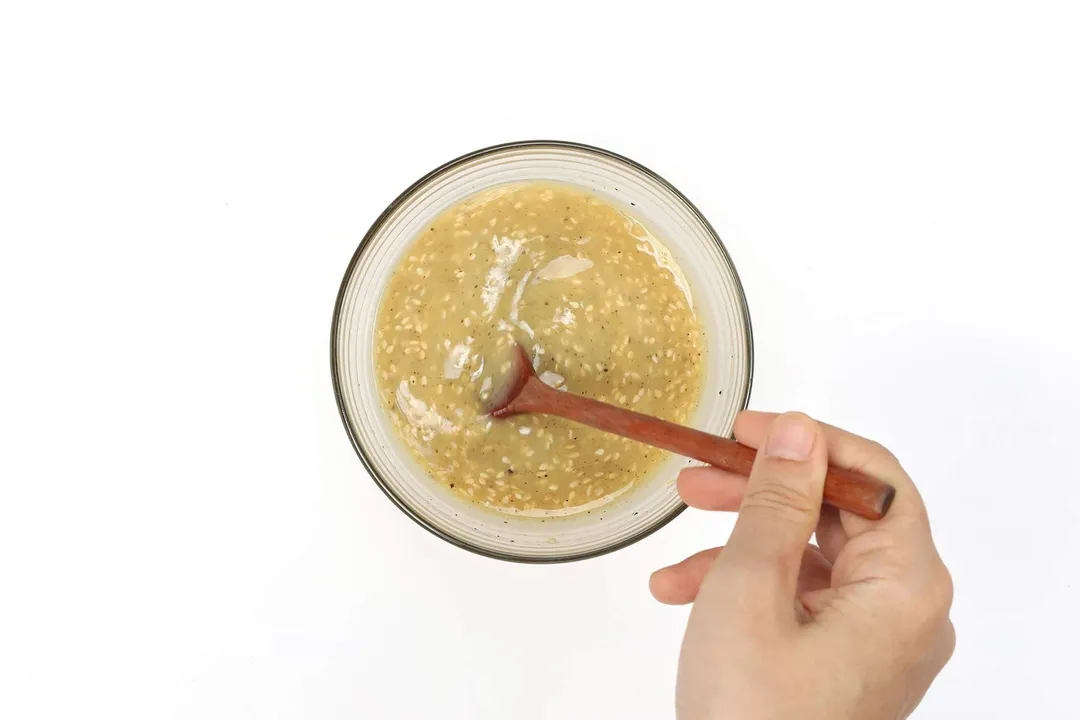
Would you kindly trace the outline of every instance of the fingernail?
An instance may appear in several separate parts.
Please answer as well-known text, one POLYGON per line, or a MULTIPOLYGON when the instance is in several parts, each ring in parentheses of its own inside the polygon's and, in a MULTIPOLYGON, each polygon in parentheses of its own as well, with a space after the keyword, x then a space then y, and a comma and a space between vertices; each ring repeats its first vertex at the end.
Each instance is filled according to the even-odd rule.
POLYGON ((813 446, 814 436, 806 421, 797 416, 789 415, 782 415, 775 420, 771 427, 765 444, 764 451, 767 456, 796 461, 806 461, 809 457, 813 446))

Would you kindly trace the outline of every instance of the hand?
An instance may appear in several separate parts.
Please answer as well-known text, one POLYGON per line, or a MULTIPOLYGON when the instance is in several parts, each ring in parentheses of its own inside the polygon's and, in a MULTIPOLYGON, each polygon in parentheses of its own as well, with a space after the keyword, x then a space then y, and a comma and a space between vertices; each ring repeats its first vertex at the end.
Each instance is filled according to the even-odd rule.
POLYGON ((679 492, 688 505, 707 510, 740 511, 727 547, 704 551, 653 574, 649 587, 659 601, 673 604, 694 603, 682 647, 677 682, 677 711, 680 719, 861 720, 908 717, 953 652, 956 637, 948 615, 952 600, 952 581, 933 544, 926 511, 917 490, 894 456, 880 445, 795 413, 781 416, 745 411, 735 420, 737 440, 759 450, 749 481, 714 468, 688 468, 679 476, 679 492), (874 522, 821 505, 824 477, 828 463, 863 472, 891 483, 898 492, 886 517, 874 522), (818 545, 807 545, 816 529, 818 545))

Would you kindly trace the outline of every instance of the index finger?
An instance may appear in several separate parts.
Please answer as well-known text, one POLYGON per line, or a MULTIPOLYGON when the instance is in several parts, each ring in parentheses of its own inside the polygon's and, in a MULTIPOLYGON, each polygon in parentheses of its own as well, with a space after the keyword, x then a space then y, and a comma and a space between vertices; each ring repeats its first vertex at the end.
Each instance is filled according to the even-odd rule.
MULTIPOLYGON (((865 520, 846 512, 840 512, 844 527, 850 535, 859 534, 873 527, 898 527, 915 522, 922 528, 930 529, 925 505, 915 485, 897 459, 888 449, 876 442, 825 423, 820 423, 824 432, 830 464, 845 469, 863 473, 892 484, 896 491, 896 496, 886 516, 878 521, 865 520)), ((763 442, 768 428, 777 414, 757 411, 742 411, 735 420, 734 435, 740 443, 756 449, 763 442)))

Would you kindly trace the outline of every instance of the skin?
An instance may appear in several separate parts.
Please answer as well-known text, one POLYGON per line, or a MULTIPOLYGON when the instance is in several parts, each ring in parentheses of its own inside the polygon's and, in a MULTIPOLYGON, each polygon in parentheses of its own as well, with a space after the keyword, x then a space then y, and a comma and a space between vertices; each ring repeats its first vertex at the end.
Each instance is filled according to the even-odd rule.
POLYGON ((659 602, 693 605, 679 661, 676 702, 679 719, 734 718, 741 720, 878 720, 908 717, 954 651, 956 633, 948 616, 953 594, 952 580, 934 545, 925 507, 915 486, 894 456, 879 444, 797 414, 743 412, 734 425, 737 440, 760 451, 749 480, 710 467, 683 470, 677 485, 686 504, 704 510, 740 512, 727 547, 705 550, 653 574, 649 588, 659 602), (887 517, 874 522, 820 505, 828 463, 889 481, 898 491, 887 517))

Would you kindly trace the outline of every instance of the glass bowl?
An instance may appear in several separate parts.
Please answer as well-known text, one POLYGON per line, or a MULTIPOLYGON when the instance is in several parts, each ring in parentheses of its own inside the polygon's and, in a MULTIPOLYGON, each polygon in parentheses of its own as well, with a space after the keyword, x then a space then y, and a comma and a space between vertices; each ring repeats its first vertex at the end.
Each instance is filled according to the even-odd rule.
POLYGON ((671 184, 637 163, 606 150, 568 142, 525 141, 489 147, 458 158, 427 174, 394 200, 369 229, 349 263, 337 297, 331 329, 331 365, 333 385, 340 414, 355 450, 379 487, 406 514, 429 531, 461 548, 499 559, 536 563, 568 561, 599 555, 626 546, 656 531, 685 509, 673 484, 678 470, 691 463, 674 455, 662 463, 645 484, 591 513, 544 519, 510 516, 470 504, 429 478, 411 457, 380 405, 374 374, 374 327, 383 291, 397 261, 424 226, 442 211, 478 191, 502 184, 533 180, 552 181, 576 186, 596 194, 637 217, 669 249, 687 276, 708 344, 704 380, 693 426, 712 433, 730 437, 736 413, 747 406, 751 386, 753 359, 752 334, 746 300, 738 275, 719 237, 699 211, 671 184))

